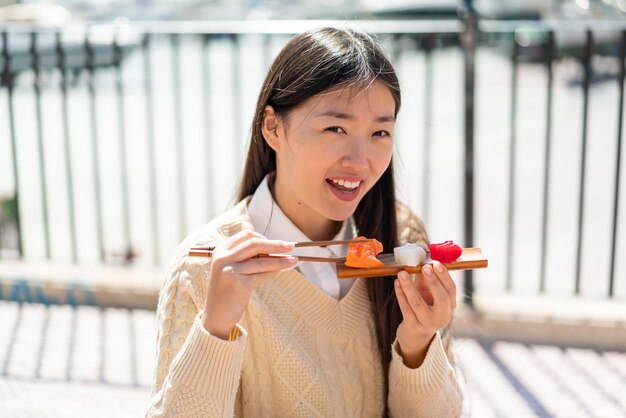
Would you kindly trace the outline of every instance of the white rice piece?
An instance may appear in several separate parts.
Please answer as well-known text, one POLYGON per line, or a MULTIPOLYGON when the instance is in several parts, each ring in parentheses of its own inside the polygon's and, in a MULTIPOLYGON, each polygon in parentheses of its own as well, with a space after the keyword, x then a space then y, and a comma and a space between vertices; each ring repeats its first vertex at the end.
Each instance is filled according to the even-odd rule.
POLYGON ((395 263, 399 265, 412 266, 416 266, 420 264, 425 260, 426 256, 426 251, 420 246, 414 243, 408 243, 402 246, 394 248, 394 255, 395 263))

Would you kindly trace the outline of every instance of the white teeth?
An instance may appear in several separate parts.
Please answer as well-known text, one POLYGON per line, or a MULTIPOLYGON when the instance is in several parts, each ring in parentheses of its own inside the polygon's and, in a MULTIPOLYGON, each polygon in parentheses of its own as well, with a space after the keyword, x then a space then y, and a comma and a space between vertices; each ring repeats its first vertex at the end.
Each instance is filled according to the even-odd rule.
POLYGON ((356 188, 360 185, 361 181, 355 181, 353 182, 342 179, 332 179, 332 182, 341 186, 352 189, 356 188))

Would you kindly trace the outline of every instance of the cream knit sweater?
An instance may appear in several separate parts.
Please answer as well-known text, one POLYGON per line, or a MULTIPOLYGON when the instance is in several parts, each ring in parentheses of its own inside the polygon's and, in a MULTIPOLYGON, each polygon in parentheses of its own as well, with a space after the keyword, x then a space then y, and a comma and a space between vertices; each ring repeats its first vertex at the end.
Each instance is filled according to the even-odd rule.
MULTIPOLYGON (((186 257, 188 247, 221 241, 239 231, 243 221, 248 220, 246 199, 235 207, 187 238, 177 251, 171 272, 162 287, 157 311, 158 335, 157 363, 151 405, 146 417, 381 417, 386 401, 393 417, 455 417, 461 414, 462 395, 455 373, 449 362, 438 334, 431 344, 423 364, 417 369, 407 369, 397 351, 397 342, 392 347, 392 360, 389 372, 389 396, 385 399, 381 364, 376 346, 376 337, 364 278, 357 280, 347 295, 339 301, 329 297, 294 269, 279 273, 255 290, 240 324, 242 335, 236 341, 228 342, 210 335, 203 327, 200 318, 207 290, 208 259, 186 257)), ((426 240, 420 221, 403 208, 399 213, 401 242, 426 240)))

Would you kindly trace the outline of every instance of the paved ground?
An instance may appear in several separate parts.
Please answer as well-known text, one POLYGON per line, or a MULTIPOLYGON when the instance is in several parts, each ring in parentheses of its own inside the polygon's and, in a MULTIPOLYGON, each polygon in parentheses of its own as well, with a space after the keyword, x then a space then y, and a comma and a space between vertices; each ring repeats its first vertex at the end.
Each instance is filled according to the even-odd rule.
MULTIPOLYGON (((155 320, 153 311, 109 308, 54 306, 0 302, 0 413, 0 417, 63 417, 118 418, 143 416, 148 400, 155 346, 155 320)), ((464 381, 468 388, 465 409, 465 417, 626 417, 626 352, 602 351, 473 339, 458 339, 457 346, 458 359, 465 376, 464 381)))
POLYGON ((46 306, 38 304, 19 304, 12 302, 0 302, 0 317, 2 321, 0 332, 0 417, 137 417, 142 416, 148 401, 155 346, 155 320, 153 311, 116 309, 102 309, 90 307, 46 306))

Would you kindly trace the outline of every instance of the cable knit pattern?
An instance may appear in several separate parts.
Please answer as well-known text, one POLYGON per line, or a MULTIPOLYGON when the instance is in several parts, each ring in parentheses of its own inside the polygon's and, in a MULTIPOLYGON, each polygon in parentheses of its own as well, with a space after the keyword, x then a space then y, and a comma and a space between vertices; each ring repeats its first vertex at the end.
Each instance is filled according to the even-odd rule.
MULTIPOLYGON (((394 417, 452 417, 460 415, 462 396, 455 374, 438 335, 434 338, 422 367, 412 370, 404 365, 394 346, 389 374, 390 386, 387 398, 383 392, 382 366, 377 352, 375 331, 364 279, 357 280, 347 295, 340 300, 329 297, 294 269, 278 273, 254 291, 240 325, 242 334, 238 340, 230 342, 213 337, 203 328, 200 317, 208 286, 209 259, 188 258, 185 253, 190 246, 221 241, 240 230, 242 221, 247 220, 246 200, 187 238, 181 245, 172 263, 173 267, 161 290, 157 313, 159 326, 157 360, 151 405, 145 417, 381 417, 386 401, 394 417)), ((420 221, 403 206, 398 206, 399 240, 428 242, 420 221)))
POLYGON ((178 416, 216 416, 218 412, 218 408, 214 401, 208 400, 197 396, 194 391, 182 385, 181 388, 173 393, 172 401, 168 405, 167 415, 178 416))

